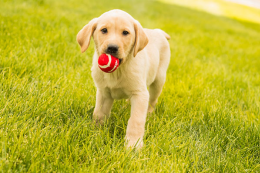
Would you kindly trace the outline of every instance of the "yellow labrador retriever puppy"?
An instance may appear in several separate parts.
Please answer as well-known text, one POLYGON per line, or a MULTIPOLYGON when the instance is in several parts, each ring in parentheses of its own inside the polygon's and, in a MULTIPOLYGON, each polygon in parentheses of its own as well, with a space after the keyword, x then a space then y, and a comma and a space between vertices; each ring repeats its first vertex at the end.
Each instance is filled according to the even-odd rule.
POLYGON ((93 36, 95 47, 95 52, 93 57, 92 74, 97 89, 96 98, 96 103, 93 115, 93 118, 98 122, 102 124, 109 116, 114 99, 118 99, 129 98, 131 102, 131 113, 126 132, 127 147, 136 147, 141 148, 143 145, 143 137, 144 135, 147 112, 152 112, 165 82, 166 74, 170 59, 170 50, 168 40, 170 36, 160 29, 144 29, 137 20, 136 20, 126 12, 119 10, 111 10, 92 20, 80 30, 77 36, 77 40, 80 46, 82 52, 86 51, 90 42, 91 36, 93 36), (98 66, 98 58, 102 53, 110 54, 119 59, 120 64, 117 70, 112 73, 106 73, 100 70, 98 66))

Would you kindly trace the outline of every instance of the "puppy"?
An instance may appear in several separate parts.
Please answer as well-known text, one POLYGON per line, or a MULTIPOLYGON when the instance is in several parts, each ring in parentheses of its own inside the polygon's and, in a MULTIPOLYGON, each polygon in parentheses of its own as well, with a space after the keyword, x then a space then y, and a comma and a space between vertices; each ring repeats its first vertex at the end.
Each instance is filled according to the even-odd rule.
POLYGON ((102 124, 109 116, 114 99, 124 99, 129 98, 131 102, 131 113, 126 132, 126 139, 127 147, 134 147, 141 148, 143 145, 143 138, 145 130, 145 125, 147 113, 153 111, 158 98, 161 92, 166 79, 166 73, 170 60, 170 48, 167 39, 169 40, 170 36, 160 29, 143 29, 139 22, 127 13, 121 10, 111 10, 92 20, 80 30, 77 36, 77 41, 81 48, 82 53, 86 51, 90 43, 91 36, 93 36, 95 47, 95 52, 93 57, 92 74, 97 89, 96 96, 96 103, 93 115, 93 117, 97 122, 102 124), (110 54, 119 59, 120 64, 117 70, 112 73, 106 73, 100 70, 98 66, 98 58, 102 53, 110 54))

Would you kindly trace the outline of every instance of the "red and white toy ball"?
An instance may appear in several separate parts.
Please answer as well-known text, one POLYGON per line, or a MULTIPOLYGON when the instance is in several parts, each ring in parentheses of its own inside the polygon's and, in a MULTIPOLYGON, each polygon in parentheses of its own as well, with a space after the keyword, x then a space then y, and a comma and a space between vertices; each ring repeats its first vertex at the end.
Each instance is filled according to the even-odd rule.
POLYGON ((99 56, 98 62, 99 68, 103 71, 107 73, 111 73, 115 71, 118 68, 119 64, 119 59, 118 59, 115 57, 109 54, 103 54, 99 56))

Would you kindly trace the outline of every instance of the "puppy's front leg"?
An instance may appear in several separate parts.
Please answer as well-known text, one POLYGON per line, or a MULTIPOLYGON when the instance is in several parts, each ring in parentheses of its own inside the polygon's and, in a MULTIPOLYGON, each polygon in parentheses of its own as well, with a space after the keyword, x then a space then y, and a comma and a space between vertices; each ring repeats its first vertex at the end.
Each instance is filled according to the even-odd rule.
POLYGON ((96 98, 96 103, 93 115, 94 120, 99 124, 103 124, 104 122, 108 117, 110 113, 113 103, 114 100, 111 97, 109 93, 106 93, 106 91, 103 91, 99 89, 97 89, 96 98))
POLYGON ((147 113, 148 104, 149 98, 149 94, 147 90, 146 90, 140 93, 136 94, 134 94, 131 98, 131 114, 130 118, 128 122, 126 133, 126 137, 127 147, 132 147, 136 146, 137 148, 141 148, 143 145, 143 138, 145 129, 145 125, 147 113))

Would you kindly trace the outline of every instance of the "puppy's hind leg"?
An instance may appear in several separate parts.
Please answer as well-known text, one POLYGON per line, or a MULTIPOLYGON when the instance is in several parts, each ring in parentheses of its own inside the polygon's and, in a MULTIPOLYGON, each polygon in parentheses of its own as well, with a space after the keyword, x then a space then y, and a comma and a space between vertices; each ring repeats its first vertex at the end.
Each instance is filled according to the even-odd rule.
MULTIPOLYGON (((149 93, 150 95, 149 100, 149 104, 148 113, 154 112, 155 106, 162 91, 164 83, 165 83, 166 79, 166 75, 167 69, 169 65, 170 61, 170 56, 171 56, 169 44, 166 39, 164 39, 161 50, 160 51, 160 62, 158 70, 156 77, 154 81, 149 87, 149 93)), ((164 32, 163 32, 167 39, 171 38, 164 32), (170 38, 167 38, 168 37, 170 38)), ((160 31, 161 33, 161 30, 160 31)))
POLYGON ((149 98, 149 102, 148 113, 150 113, 154 111, 155 107, 155 106, 162 91, 164 83, 165 83, 166 78, 166 74, 162 75, 161 73, 161 75, 157 75, 156 79, 155 80, 149 87, 149 93, 150 97, 149 98))

